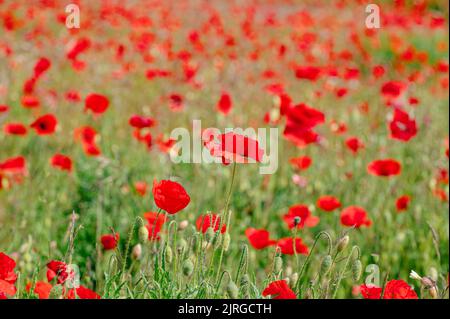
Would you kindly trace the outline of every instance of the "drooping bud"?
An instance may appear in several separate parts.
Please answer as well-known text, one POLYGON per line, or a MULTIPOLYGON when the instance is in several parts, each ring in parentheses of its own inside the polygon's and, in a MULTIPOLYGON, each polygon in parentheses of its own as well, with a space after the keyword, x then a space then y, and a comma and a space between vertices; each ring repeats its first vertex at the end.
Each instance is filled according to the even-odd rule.
POLYGON ((139 241, 142 243, 144 243, 148 241, 149 232, 146 226, 141 226, 138 231, 139 241))
POLYGON ((188 277, 192 275, 194 267, 193 263, 190 259, 186 259, 184 262, 182 267, 183 273, 186 277, 188 277))
POLYGON ((283 261, 281 257, 280 256, 276 256, 274 259, 274 273, 276 273, 276 274, 280 272, 281 272, 283 265, 283 261))
POLYGON ((320 268, 320 276, 322 277, 326 276, 331 269, 332 263, 332 259, 331 255, 326 255, 322 261, 320 268))
POLYGON ((357 259, 353 262, 352 267, 352 277, 355 282, 359 281, 360 277, 361 279, 362 269, 362 264, 360 260, 358 259, 357 259))
POLYGON ((227 292, 228 294, 231 299, 237 299, 239 295, 239 290, 237 286, 234 282, 235 281, 230 280, 227 286, 227 292))
POLYGON ((347 246, 349 242, 350 239, 348 235, 346 235, 340 239, 337 244, 337 250, 338 252, 342 252, 347 246))
POLYGON ((226 232, 223 237, 223 247, 224 251, 228 251, 230 245, 231 239, 230 233, 226 232))
POLYGON ((165 251, 165 258, 166 262, 170 264, 171 262, 172 264, 173 257, 173 253, 171 247, 168 245, 167 244, 165 251))

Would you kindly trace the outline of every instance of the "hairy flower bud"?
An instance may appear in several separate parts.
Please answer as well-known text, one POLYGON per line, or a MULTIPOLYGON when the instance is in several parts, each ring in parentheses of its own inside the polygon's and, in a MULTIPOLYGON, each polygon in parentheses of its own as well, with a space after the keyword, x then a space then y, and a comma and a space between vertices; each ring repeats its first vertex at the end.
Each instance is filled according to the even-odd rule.
POLYGON ((332 264, 332 259, 331 255, 326 255, 322 261, 320 268, 320 276, 324 277, 325 276, 327 275, 331 268, 332 264))
POLYGON ((239 295, 239 290, 237 286, 234 282, 235 281, 230 280, 227 286, 227 292, 228 294, 231 299, 237 299, 239 295))
POLYGON ((147 227, 143 226, 141 226, 138 231, 139 240, 142 244, 143 243, 147 242, 149 234, 147 227))
POLYGON ((354 261, 352 265, 352 277, 354 281, 359 281, 360 277, 361 279, 362 269, 362 265, 360 260, 358 259, 354 261))
POLYGON ((279 273, 282 269, 283 265, 283 261, 281 257, 280 256, 276 256, 274 259, 274 273, 279 273))
POLYGON ((350 239, 348 235, 346 235, 340 239, 337 244, 337 250, 338 252, 342 252, 347 246, 349 242, 349 238, 350 239))
POLYGON ((171 262, 172 264, 173 256, 172 248, 168 245, 167 245, 164 253, 165 253, 164 257, 165 257, 166 262, 170 264, 171 262))
POLYGON ((184 262, 182 267, 183 273, 186 277, 188 277, 192 275, 194 268, 193 262, 189 259, 186 259, 184 262))
POLYGON ((224 251, 228 251, 230 245, 231 239, 231 237, 229 233, 227 231, 223 236, 223 247, 224 251))

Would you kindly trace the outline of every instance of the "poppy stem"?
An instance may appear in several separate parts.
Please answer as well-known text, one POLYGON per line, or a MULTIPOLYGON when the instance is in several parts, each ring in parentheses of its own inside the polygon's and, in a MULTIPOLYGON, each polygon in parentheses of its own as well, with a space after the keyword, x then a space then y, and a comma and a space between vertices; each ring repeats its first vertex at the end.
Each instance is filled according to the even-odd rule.
MULTIPOLYGON (((228 210, 233 189, 234 182, 235 180, 237 163, 235 161, 233 164, 231 179, 230 185, 228 193, 225 207, 224 212, 224 216, 228 215, 228 210)), ((219 260, 219 263, 218 268, 216 274, 216 283, 219 279, 222 262, 224 252, 224 248, 222 244, 219 260)))
POLYGON ((345 273, 347 269, 349 263, 353 256, 355 250, 357 253, 357 257, 359 260, 360 256, 360 250, 358 246, 353 246, 351 251, 341 272, 337 280, 335 289, 333 294, 332 299, 336 299, 337 293, 339 289, 340 284, 345 273))
POLYGON ((324 231, 322 231, 316 236, 315 240, 307 257, 301 268, 298 279, 297 280, 295 291, 298 295, 300 292, 300 286, 302 279, 303 275, 310 260, 317 243, 320 238, 320 237, 325 236, 328 242, 328 254, 331 254, 332 248, 332 241, 331 237, 328 232, 324 231))

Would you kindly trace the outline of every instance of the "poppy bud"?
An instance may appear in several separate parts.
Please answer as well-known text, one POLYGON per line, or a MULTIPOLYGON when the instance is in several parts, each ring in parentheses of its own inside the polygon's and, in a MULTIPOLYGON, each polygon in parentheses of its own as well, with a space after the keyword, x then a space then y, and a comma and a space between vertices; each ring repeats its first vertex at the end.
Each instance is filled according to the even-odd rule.
POLYGON ((281 257, 279 256, 278 256, 274 258, 274 273, 279 273, 282 269, 283 265, 283 261, 281 257))
POLYGON ((350 236, 346 235, 340 239, 337 244, 337 250, 338 252, 342 252, 347 246, 349 242, 349 237, 350 236))
POLYGON ((215 236, 214 229, 211 227, 209 227, 206 232, 205 234, 205 238, 208 243, 211 243, 215 236))
POLYGON ((231 280, 230 280, 227 286, 227 292, 230 298, 233 299, 237 299, 239 294, 239 290, 236 284, 231 280))
POLYGON ((360 278, 362 273, 362 265, 360 260, 358 259, 354 261, 352 265, 352 277, 354 281, 359 281, 360 278))
POLYGON ((165 253, 165 258, 166 262, 170 264, 172 262, 173 258, 173 253, 171 248, 168 244, 168 246, 166 246, 165 253))
POLYGON ((331 255, 326 255, 321 264, 320 271, 320 276, 326 276, 330 270, 332 265, 332 259, 331 255))
POLYGON ((287 277, 283 279, 289 286, 290 283, 290 279, 291 278, 287 277))
POLYGON ((143 243, 144 243, 148 240, 149 232, 146 226, 141 226, 138 231, 139 240, 143 243))
POLYGON ((49 295, 49 299, 61 299, 61 298, 63 291, 63 287, 60 285, 54 285, 51 290, 49 295))
POLYGON ((240 283, 241 286, 245 286, 249 285, 250 281, 249 275, 248 274, 244 274, 241 278, 240 283))
POLYGON ((433 299, 437 299, 438 297, 438 292, 436 284, 434 280, 429 277, 422 277, 421 280, 421 282, 424 288, 429 291, 430 295, 433 299))
POLYGON ((191 260, 190 259, 186 259, 183 264, 182 270, 183 268, 183 274, 187 277, 191 276, 193 272, 194 266, 191 260))
POLYGON ((224 251, 228 251, 231 240, 230 234, 228 232, 224 234, 223 239, 223 247, 224 251))
POLYGON ((132 257, 137 260, 139 260, 142 255, 142 248, 141 244, 137 244, 133 247, 132 252, 132 257))

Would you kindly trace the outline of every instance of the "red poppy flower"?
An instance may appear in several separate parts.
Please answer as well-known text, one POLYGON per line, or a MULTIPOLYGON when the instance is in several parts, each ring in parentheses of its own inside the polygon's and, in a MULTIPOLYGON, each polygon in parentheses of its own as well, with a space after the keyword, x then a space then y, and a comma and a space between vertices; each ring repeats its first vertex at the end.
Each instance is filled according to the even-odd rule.
POLYGON ((295 106, 290 108, 286 113, 287 119, 286 125, 283 133, 285 138, 291 141, 297 145, 302 146, 317 142, 319 136, 312 129, 316 126, 325 122, 325 118, 324 114, 320 111, 301 103, 301 104, 295 106))
POLYGON ((393 118, 389 125, 391 134, 390 136, 391 138, 403 141, 408 141, 414 137, 417 133, 416 121, 410 117, 407 113, 399 109, 395 109, 393 118))
POLYGON ((185 208, 189 204, 190 200, 189 196, 185 190, 182 185, 176 182, 168 180, 161 180, 159 183, 155 180, 153 184, 153 193, 155 204, 161 209, 165 211, 170 214, 174 214, 185 208))
POLYGON ((269 246, 276 244, 276 241, 270 239, 270 233, 266 230, 262 229, 248 228, 245 230, 245 234, 249 241, 252 246, 256 249, 263 249, 269 246))
POLYGON ((5 113, 9 111, 9 107, 6 105, 0 105, 0 114, 5 113))
POLYGON ((163 214, 159 214, 156 212, 146 212, 148 213, 144 213, 144 217, 147 221, 148 223, 146 227, 148 231, 148 238, 149 240, 154 239, 159 239, 159 234, 164 224, 167 220, 163 214))
POLYGON ((330 212, 336 209, 341 207, 341 204, 337 198, 333 196, 323 195, 325 196, 321 196, 317 201, 317 206, 321 209, 325 211, 330 212))
POLYGON ((148 188, 148 184, 144 181, 138 181, 134 183, 134 187, 137 193, 141 196, 145 196, 147 192, 148 188))
MULTIPOLYGON (((292 255, 294 254, 294 242, 293 238, 289 237, 285 238, 283 238, 278 240, 276 245, 278 246, 283 254, 292 255)), ((295 238, 295 250, 297 254, 299 254, 308 255, 309 251, 308 247, 304 244, 301 238, 295 238)))
POLYGON ((183 109, 183 100, 184 100, 183 96, 182 96, 178 94, 172 94, 168 96, 169 100, 169 106, 172 111, 178 111, 182 109, 183 109))
POLYGON ((364 284, 360 286, 360 291, 364 299, 379 299, 381 298, 382 288, 372 285, 366 285, 364 284))
POLYGON ((232 102, 231 97, 228 93, 224 92, 223 92, 217 104, 217 107, 218 111, 225 115, 226 115, 231 111, 232 107, 232 102))
POLYGON ((320 222, 320 218, 316 216, 312 216, 311 212, 306 205, 295 205, 290 207, 288 213, 283 216, 284 221, 288 225, 289 229, 296 227, 296 221, 298 220, 297 228, 312 227, 316 226, 320 222))
POLYGON ((64 283, 66 280, 71 278, 75 275, 74 274, 72 270, 69 275, 67 264, 61 261, 53 260, 48 263, 47 264, 47 279, 50 283, 54 278, 57 278, 57 283, 60 284, 64 283))
POLYGON ((197 230, 201 231, 203 233, 207 233, 205 232, 209 229, 207 228, 213 228, 214 232, 218 231, 220 226, 220 232, 223 233, 226 231, 226 225, 224 224, 221 225, 221 217, 215 214, 204 214, 206 215, 202 215, 197 218, 196 223, 197 230))
POLYGON ((6 124, 5 124, 3 129, 5 134, 10 135, 17 135, 22 136, 27 134, 27 130, 26 126, 20 123, 8 123, 6 124))
POLYGON ((385 97, 392 98, 396 98, 400 96, 406 88, 406 84, 402 82, 396 81, 389 81, 382 85, 381 92, 385 97))
POLYGON ((48 59, 44 57, 41 57, 37 62, 34 67, 34 77, 37 78, 38 78, 51 67, 51 61, 48 59))
POLYGON ((274 300, 275 299, 296 299, 297 297, 295 294, 289 287, 285 280, 279 280, 271 283, 266 287, 262 293, 263 297, 272 296, 274 300))
POLYGON ((295 69, 295 76, 299 79, 304 79, 312 81, 316 81, 319 77, 321 72, 320 68, 312 66, 300 66, 295 69))
MULTIPOLYGON (((383 299, 419 299, 416 293, 405 281, 401 280, 390 280, 386 285, 383 297, 383 299)), ((372 285, 366 286, 368 285, 361 285, 361 293, 365 299, 381 299, 382 288, 372 285)))
POLYGON ((86 110, 90 110, 95 114, 101 114, 105 112, 108 108, 109 106, 109 102, 108 98, 102 95, 93 93, 87 96, 85 100, 85 108, 86 110))
POLYGON ((10 158, 2 162, 0 162, 0 172, 5 171, 3 172, 14 173, 24 173, 26 169, 26 161, 24 157, 21 156, 17 157, 10 158))
POLYGON ((376 160, 372 162, 368 165, 368 173, 375 176, 379 176, 386 177, 398 175, 401 173, 401 164, 397 161, 393 159, 385 159, 383 160, 376 160))
POLYGON ((222 134, 217 137, 218 143, 214 138, 205 142, 206 147, 208 148, 212 156, 218 157, 222 158, 222 163, 227 165, 233 162, 240 163, 247 163, 250 159, 257 162, 261 162, 264 152, 259 146, 259 142, 249 137, 231 132, 222 134))
MULTIPOLYGON (((44 281, 39 281, 35 283, 35 287, 33 291, 38 297, 40 299, 49 299, 50 294, 51 290, 53 287, 51 284, 44 281)), ((32 284, 30 283, 28 283, 26 287, 26 290, 29 294, 31 289, 32 284)))
POLYGON ((40 102, 38 98, 34 96, 30 95, 26 95, 22 97, 21 101, 22 105, 26 108, 36 108, 40 106, 40 102))
POLYGON ((149 128, 154 126, 156 122, 155 121, 154 119, 150 117, 146 117, 137 115, 132 115, 129 120, 130 127, 131 126, 140 129, 145 128, 149 128))
POLYGON ((345 142, 345 143, 347 147, 352 153, 357 154, 360 149, 364 148, 364 144, 356 137, 349 137, 345 142))
POLYGON ((119 237, 119 233, 114 233, 116 234, 108 234, 102 235, 100 240, 104 250, 112 250, 116 248, 118 244, 120 236, 119 237))
POLYGON ((383 299, 418 299, 418 297, 414 290, 404 281, 402 280, 391 280, 386 284, 385 291, 383 297, 383 299))
POLYGON ((95 129, 91 127, 87 126, 86 126, 75 129, 74 134, 74 139, 77 141, 81 141, 84 151, 88 156, 97 156, 101 154, 101 152, 99 148, 96 144, 96 139, 98 135, 95 129))
POLYGON ((312 163, 312 159, 308 156, 299 156, 301 157, 291 158, 289 161, 293 167, 299 170, 305 170, 309 168, 312 163))
POLYGON ((40 117, 36 120, 30 125, 35 130, 38 135, 49 135, 54 133, 56 129, 57 124, 58 124, 57 120, 55 116, 51 114, 47 114, 45 115, 40 117))
POLYGON ((89 289, 82 285, 81 284, 78 288, 70 289, 67 295, 67 299, 101 299, 101 296, 89 289))
POLYGON ((68 172, 72 171, 72 161, 70 158, 70 157, 60 154, 55 154, 51 159, 50 161, 52 166, 60 169, 63 170, 70 171, 68 172))
POLYGON ((81 38, 74 44, 68 52, 67 55, 67 57, 69 60, 76 61, 79 54, 80 54, 86 50, 91 46, 91 41, 87 38, 81 38))
POLYGON ((404 211, 407 210, 411 199, 410 196, 406 195, 404 195, 400 197, 396 200, 396 208, 398 212, 404 211))
POLYGON ((369 227, 372 223, 372 221, 368 218, 367 213, 363 208, 356 206, 350 206, 346 208, 341 212, 340 220, 342 225, 350 227, 354 227, 358 228, 362 226, 366 226, 369 227))

